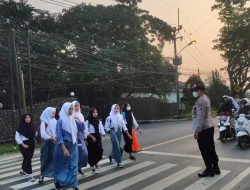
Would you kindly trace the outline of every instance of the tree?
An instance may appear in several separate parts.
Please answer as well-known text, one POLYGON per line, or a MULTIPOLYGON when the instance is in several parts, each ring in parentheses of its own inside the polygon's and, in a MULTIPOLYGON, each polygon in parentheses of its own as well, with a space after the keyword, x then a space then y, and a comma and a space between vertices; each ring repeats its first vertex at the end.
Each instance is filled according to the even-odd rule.
MULTIPOLYGON (((250 0, 216 0, 216 4, 214 5, 212 9, 217 9, 219 12, 219 18, 224 25, 220 31, 219 35, 219 39, 215 40, 216 46, 215 44, 214 48, 223 52, 222 57, 229 63, 227 68, 230 80, 231 89, 233 90, 236 86, 240 86, 241 90, 239 94, 240 97, 243 97, 246 92, 250 87, 250 37, 249 33, 250 29, 250 8, 245 4, 250 0)), ((233 94, 235 94, 234 90, 233 94)))
POLYGON ((211 103, 212 107, 217 108, 219 108, 220 103, 223 95, 229 95, 230 93, 230 91, 228 87, 223 80, 220 74, 217 70, 213 71, 212 71, 211 75, 207 78, 208 82, 207 93, 211 100, 211 103))
MULTIPOLYGON (((120 97, 122 92, 133 92, 137 91, 144 92, 151 92, 159 94, 163 94, 169 91, 171 84, 174 80, 174 74, 170 72, 175 70, 164 58, 161 53, 161 47, 164 46, 164 42, 172 39, 171 28, 168 24, 156 18, 149 15, 147 11, 138 9, 135 5, 123 5, 125 3, 106 7, 101 5, 95 6, 83 4, 74 7, 66 11, 59 17, 60 29, 64 37, 70 40, 74 46, 77 57, 77 61, 82 65, 86 65, 86 69, 91 70, 90 74, 86 73, 83 80, 88 81, 95 81, 92 84, 99 90, 105 88, 108 93, 108 97, 120 97), (153 40, 148 38, 148 36, 154 36, 156 41, 160 42, 156 46, 152 44, 153 40), (77 21, 77 24, 71 22, 73 20, 77 21)), ((92 88, 90 97, 94 97, 96 93, 92 88)), ((86 88, 84 92, 90 92, 86 88)))
MULTIPOLYGON (((34 89, 33 90, 35 101, 40 101, 49 99, 55 97, 68 95, 70 91, 74 91, 84 104, 93 105, 95 100, 101 97, 109 98, 110 97, 119 98, 122 92, 126 92, 130 93, 138 91, 154 93, 162 95, 170 91, 174 80, 174 68, 162 55, 162 49, 166 41, 172 40, 172 28, 165 22, 157 18, 150 15, 147 11, 139 9, 137 5, 141 0, 127 1, 119 0, 117 5, 107 6, 98 5, 96 6, 81 4, 68 9, 58 14, 52 14, 48 12, 33 8, 24 1, 21 2, 1 0, 0 9, 0 13, 1 25, 10 14, 13 21, 13 28, 15 28, 17 34, 18 58, 21 64, 25 80, 27 77, 27 51, 25 41, 25 33, 24 22, 28 20, 30 23, 29 29, 31 45, 31 55, 33 82, 34 89)), ((7 38, 0 38, 0 48, 5 56, 3 60, 7 65, 8 55, 8 47, 7 38)), ((4 31, 0 31, 0 36, 6 36, 4 31)))
POLYGON ((193 74, 195 75, 190 76, 186 82, 183 90, 183 95, 184 95, 181 101, 188 105, 193 105, 195 101, 195 99, 192 95, 192 90, 191 92, 190 87, 194 84, 204 84, 204 82, 202 80, 199 75, 193 74))

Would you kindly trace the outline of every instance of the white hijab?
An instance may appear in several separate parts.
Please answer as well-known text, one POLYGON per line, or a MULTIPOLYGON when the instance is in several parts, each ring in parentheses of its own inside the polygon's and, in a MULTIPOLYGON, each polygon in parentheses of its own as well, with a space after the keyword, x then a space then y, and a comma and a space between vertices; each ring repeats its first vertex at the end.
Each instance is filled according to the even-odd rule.
POLYGON ((46 131, 54 137, 56 136, 56 125, 57 121, 56 119, 52 117, 53 112, 57 111, 56 110, 56 109, 51 107, 47 107, 42 113, 40 117, 40 121, 46 123, 48 125, 46 131))
MULTIPOLYGON (((81 113, 81 109, 80 107, 79 111, 75 112, 77 111, 74 110, 74 117, 75 117, 79 118, 82 123, 86 122, 85 121, 83 114, 81 113)), ((77 103, 81 104, 77 101, 73 101, 72 104, 74 109, 75 109, 75 107, 76 103, 77 103)))
POLYGON ((73 145, 74 144, 75 144, 77 140, 77 134, 78 130, 76 122, 73 115, 74 113, 70 116, 69 117, 68 112, 71 106, 73 107, 72 103, 68 102, 67 102, 65 103, 64 103, 61 109, 60 114, 60 120, 62 120, 62 126, 63 130, 64 130, 71 134, 72 138, 73 145))
POLYGON ((113 127, 118 128, 116 127, 121 128, 123 126, 122 121, 123 123, 123 119, 121 114, 119 113, 115 113, 115 107, 119 104, 114 104, 111 109, 110 116, 112 123, 111 125, 113 125, 113 127))

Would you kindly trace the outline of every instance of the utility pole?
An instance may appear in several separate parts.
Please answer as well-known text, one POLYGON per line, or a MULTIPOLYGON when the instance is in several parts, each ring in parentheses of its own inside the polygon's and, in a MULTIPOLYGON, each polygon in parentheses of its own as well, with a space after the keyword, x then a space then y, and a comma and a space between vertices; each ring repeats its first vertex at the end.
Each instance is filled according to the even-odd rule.
POLYGON ((8 39, 8 43, 9 59, 9 74, 10 94, 11 109, 12 113, 12 121, 11 126, 13 138, 13 146, 15 146, 15 107, 14 92, 13 75, 13 70, 12 55, 11 38, 11 23, 10 19, 7 19, 6 22, 8 29, 8 34, 9 32, 8 39))
POLYGON ((13 61, 15 66, 16 76, 17 87, 18 95, 19 111, 19 115, 20 115, 26 112, 26 104, 25 97, 24 84, 23 75, 20 64, 19 63, 17 60, 16 50, 15 33, 13 29, 12 30, 12 47, 13 61))
POLYGON ((173 64, 175 65, 176 75, 176 92, 177 108, 177 117, 180 117, 180 112, 179 108, 180 102, 179 89, 180 91, 179 86, 179 65, 183 64, 182 63, 182 60, 180 56, 179 58, 177 51, 176 40, 182 37, 177 37, 178 32, 182 29, 182 26, 179 25, 179 8, 178 11, 178 28, 174 27, 173 29, 173 33, 174 39, 173 38, 174 46, 174 55, 173 64))
POLYGON ((29 83, 29 94, 30 108, 30 112, 32 120, 31 121, 35 120, 34 119, 33 105, 33 101, 32 84, 32 73, 31 66, 30 49, 30 45, 29 28, 29 24, 31 24, 27 21, 26 23, 25 21, 26 29, 26 43, 27 47, 28 59, 28 69, 29 75, 28 73, 29 83))

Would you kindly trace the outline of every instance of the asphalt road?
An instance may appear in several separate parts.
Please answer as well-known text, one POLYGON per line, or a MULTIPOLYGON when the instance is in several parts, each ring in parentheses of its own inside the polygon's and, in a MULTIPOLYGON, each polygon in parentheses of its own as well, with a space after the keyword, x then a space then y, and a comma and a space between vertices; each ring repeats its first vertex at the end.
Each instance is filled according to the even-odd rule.
MULTIPOLYGON (((104 190, 117 190, 121 189, 132 190, 147 190, 166 189, 179 190, 183 189, 188 190, 237 190, 250 190, 250 149, 242 150, 236 146, 236 142, 232 140, 225 143, 215 140, 217 154, 219 155, 222 174, 218 176, 201 179, 197 177, 197 172, 205 168, 200 155, 196 141, 193 138, 190 121, 162 123, 143 125, 143 134, 138 135, 140 145, 143 150, 135 155, 138 159, 135 161, 130 161, 126 152, 123 157, 124 169, 119 169, 114 165, 109 165, 107 157, 111 149, 109 140, 103 141, 105 158, 101 161, 101 169, 98 174, 93 175, 89 169, 85 169, 85 176, 79 176, 79 189, 104 190)), ((41 187, 36 182, 32 183, 17 175, 20 167, 20 156, 16 155, 12 155, 7 157, 0 157, 0 189, 6 190, 10 189, 33 190, 48 190, 53 188, 53 181, 48 179, 41 187)), ((37 152, 33 160, 35 177, 39 177, 39 152, 37 152)), ((215 135, 215 139, 218 137, 218 131, 216 130, 215 135)))

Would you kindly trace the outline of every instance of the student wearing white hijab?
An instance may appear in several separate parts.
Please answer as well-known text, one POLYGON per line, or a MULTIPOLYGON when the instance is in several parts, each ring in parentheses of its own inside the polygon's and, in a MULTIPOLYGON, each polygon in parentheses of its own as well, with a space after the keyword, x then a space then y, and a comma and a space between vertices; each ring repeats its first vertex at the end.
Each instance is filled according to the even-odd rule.
MULTIPOLYGON (((79 157, 78 164, 78 172, 83 175, 84 175, 83 171, 80 169, 87 166, 88 160, 88 151, 86 146, 85 141, 89 135, 90 138, 92 138, 88 131, 88 129, 89 128, 85 127, 84 133, 80 132, 78 132, 77 137, 79 157)), ((74 108, 74 118, 80 120, 81 123, 83 123, 85 122, 83 114, 81 112, 80 103, 77 101, 73 101, 72 104, 74 108)))
POLYGON ((77 174, 78 170, 78 152, 77 135, 78 131, 84 132, 85 126, 83 122, 82 124, 79 118, 74 119, 73 108, 72 103, 67 102, 63 104, 60 113, 60 118, 57 123, 56 132, 57 141, 56 142, 54 164, 54 175, 55 185, 56 189, 62 189, 62 187, 70 187, 74 190, 78 190, 77 186, 78 186, 77 174))
POLYGON ((112 145, 112 152, 110 156, 109 157, 111 163, 113 163, 113 160, 111 159, 115 159, 119 168, 122 168, 123 166, 121 163, 122 151, 121 145, 120 147, 122 131, 123 131, 127 134, 128 138, 132 139, 132 137, 129 133, 125 123, 122 116, 120 112, 120 107, 118 104, 114 104, 111 109, 110 115, 111 116, 107 117, 105 124, 105 130, 108 132, 110 132, 110 137, 112 145))
POLYGON ((44 177, 48 177, 53 178, 53 166, 54 150, 56 138, 56 126, 57 120, 55 119, 55 115, 56 109, 51 107, 47 107, 42 113, 40 117, 41 124, 40 127, 41 139, 42 137, 41 150, 40 158, 41 166, 41 173, 38 184, 42 184, 44 180, 44 177))

